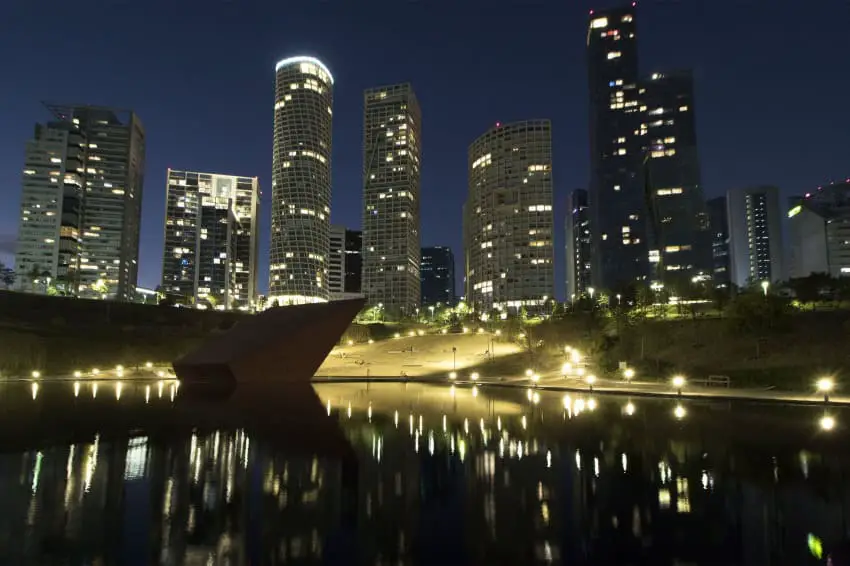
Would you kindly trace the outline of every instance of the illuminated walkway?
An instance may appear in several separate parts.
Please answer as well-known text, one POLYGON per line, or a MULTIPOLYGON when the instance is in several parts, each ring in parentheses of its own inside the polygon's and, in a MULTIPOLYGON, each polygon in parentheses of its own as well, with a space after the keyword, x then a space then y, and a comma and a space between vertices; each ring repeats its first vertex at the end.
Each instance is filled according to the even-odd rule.
MULTIPOLYGON (((791 392, 765 388, 755 389, 695 386, 687 385, 682 389, 681 396, 670 384, 653 382, 613 380, 599 378, 592 388, 593 393, 600 394, 625 395, 639 397, 672 398, 762 402, 817 405, 824 403, 823 394, 791 392)), ((523 388, 535 387, 543 391, 565 391, 590 393, 591 387, 584 381, 578 378, 549 375, 543 375, 536 384, 524 376, 516 377, 496 378, 483 376, 474 382, 464 375, 459 375, 457 380, 453 381, 447 378, 433 378, 409 377, 405 379, 397 377, 375 377, 372 381, 378 382, 397 381, 440 383, 476 384, 481 386, 523 388)), ((361 378, 316 376, 313 383, 366 381, 361 378)), ((831 395, 828 400, 830 405, 850 405, 850 396, 831 395)))

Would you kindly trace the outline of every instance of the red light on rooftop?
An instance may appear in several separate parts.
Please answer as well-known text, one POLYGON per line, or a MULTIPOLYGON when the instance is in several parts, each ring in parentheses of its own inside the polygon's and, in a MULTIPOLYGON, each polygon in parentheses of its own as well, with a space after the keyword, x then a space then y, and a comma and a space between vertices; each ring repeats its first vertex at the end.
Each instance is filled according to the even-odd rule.
POLYGON ((501 123, 500 122, 496 122, 496 126, 497 128, 501 126, 501 123))
POLYGON ((594 10, 590 9, 592 10, 589 10, 589 15, 593 15, 594 14, 594 10))
POLYGON ((811 198, 811 193, 806 193, 805 196, 805 198, 811 198))

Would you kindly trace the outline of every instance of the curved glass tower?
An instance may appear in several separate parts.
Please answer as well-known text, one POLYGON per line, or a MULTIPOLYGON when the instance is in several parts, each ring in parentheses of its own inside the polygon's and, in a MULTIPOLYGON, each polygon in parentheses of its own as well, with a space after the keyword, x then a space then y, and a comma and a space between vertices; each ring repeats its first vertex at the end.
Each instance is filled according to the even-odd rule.
POLYGON ((331 185, 331 142, 333 77, 322 62, 312 57, 298 56, 279 61, 276 66, 272 187, 272 229, 270 251, 270 278, 267 305, 281 305, 323 302, 328 300, 328 269, 331 185))

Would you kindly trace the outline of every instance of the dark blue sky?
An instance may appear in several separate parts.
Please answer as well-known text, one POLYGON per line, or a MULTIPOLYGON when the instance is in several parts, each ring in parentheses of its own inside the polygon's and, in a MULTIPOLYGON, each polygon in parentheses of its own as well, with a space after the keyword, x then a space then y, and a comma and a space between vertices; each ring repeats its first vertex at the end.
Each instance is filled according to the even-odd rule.
MULTIPOLYGON (((423 111, 422 243, 451 245, 461 266, 461 207, 466 195, 467 144, 496 122, 546 117, 553 120, 557 296, 564 294, 563 212, 567 192, 588 183, 588 144, 585 36, 588 9, 616 5, 609 0, 488 1, 316 0, 82 0, 72 8, 66 0, 3 0, 0 10, 0 244, 7 256, 16 232, 23 152, 35 122, 46 119, 40 100, 111 105, 136 109, 147 130, 147 161, 143 208, 140 284, 149 288, 159 283, 166 167, 260 177, 263 189, 263 221, 261 225, 261 290, 266 288, 267 278, 274 65, 279 58, 297 54, 314 54, 326 63, 335 77, 332 221, 359 228, 361 211, 362 90, 383 84, 411 81, 423 111)), ((723 0, 642 1, 637 8, 642 73, 687 67, 695 69, 697 119, 704 188, 708 197, 748 184, 770 183, 780 186, 786 196, 850 174, 850 72, 847 43, 850 1, 836 0, 766 2, 723 0)))

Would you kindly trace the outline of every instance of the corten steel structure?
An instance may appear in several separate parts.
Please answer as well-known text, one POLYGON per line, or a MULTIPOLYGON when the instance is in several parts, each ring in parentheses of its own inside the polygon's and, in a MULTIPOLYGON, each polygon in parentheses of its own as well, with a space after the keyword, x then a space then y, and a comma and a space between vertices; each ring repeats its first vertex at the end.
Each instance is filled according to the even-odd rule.
POLYGON ((258 228, 259 182, 257 178, 173 170, 169 169, 167 175, 164 248, 163 253, 162 292, 188 304, 203 305, 219 309, 248 309, 253 304, 256 292, 258 228))
POLYGON ((32 271, 40 261, 49 261, 50 265, 38 265, 41 271, 60 281, 67 293, 89 298, 131 299, 136 286, 138 266, 139 236, 145 153, 145 133, 138 116, 130 110, 84 105, 45 104, 55 119, 46 126, 39 127, 27 150, 22 199, 22 217, 32 216, 34 220, 22 220, 23 233, 18 237, 24 253, 19 263, 23 272, 32 271), (51 223, 47 219, 58 219, 55 233, 36 242, 33 237, 43 235, 51 223), (29 229, 40 224, 38 231, 29 229), (41 213, 42 203, 48 208, 41 213))
POLYGON ((530 311, 541 310, 546 301, 554 296, 554 271, 551 125, 548 120, 533 120, 508 124, 497 124, 470 145, 468 161, 469 191, 464 210, 464 234, 466 265, 466 300, 480 313, 493 309, 515 312, 524 307, 530 311))
POLYGON ((421 114, 417 99, 410 84, 398 84, 365 91, 364 99, 363 178, 364 211, 363 216, 363 269, 362 290, 371 306, 382 304, 385 311, 396 315, 411 316, 420 305, 420 192, 421 114))
POLYGON ((299 304, 328 301, 328 265, 330 221, 333 78, 327 67, 320 60, 310 57, 298 56, 281 60, 276 66, 272 184, 272 229, 270 251, 270 277, 267 303, 272 304, 299 304))
POLYGON ((593 286, 610 291, 624 290, 637 282, 645 282, 649 273, 646 235, 645 199, 642 173, 643 159, 642 140, 638 132, 641 119, 639 95, 638 50, 636 35, 636 7, 630 6, 604 11, 591 11, 587 31, 587 53, 590 108, 590 155, 591 171, 589 193, 590 226, 592 241, 592 264, 591 275, 593 286))

